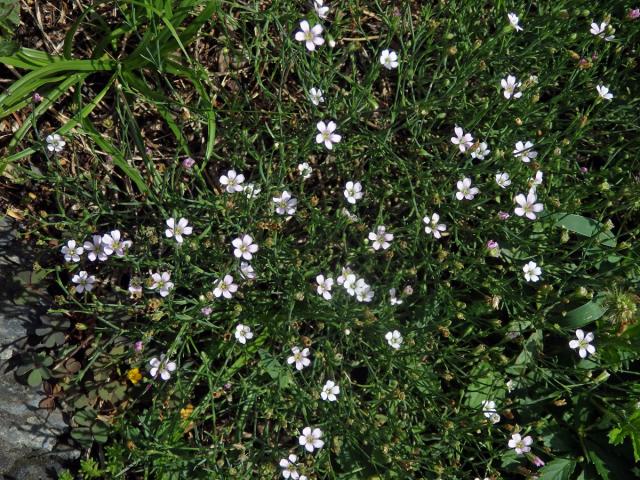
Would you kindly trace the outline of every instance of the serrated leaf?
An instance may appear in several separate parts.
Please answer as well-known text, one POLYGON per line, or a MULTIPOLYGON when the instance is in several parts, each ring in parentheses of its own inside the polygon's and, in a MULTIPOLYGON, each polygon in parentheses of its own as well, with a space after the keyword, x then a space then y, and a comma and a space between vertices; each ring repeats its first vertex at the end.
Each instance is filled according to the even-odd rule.
POLYGON ((575 468, 576 464, 574 459, 556 458, 541 468, 539 480, 569 480, 575 468))

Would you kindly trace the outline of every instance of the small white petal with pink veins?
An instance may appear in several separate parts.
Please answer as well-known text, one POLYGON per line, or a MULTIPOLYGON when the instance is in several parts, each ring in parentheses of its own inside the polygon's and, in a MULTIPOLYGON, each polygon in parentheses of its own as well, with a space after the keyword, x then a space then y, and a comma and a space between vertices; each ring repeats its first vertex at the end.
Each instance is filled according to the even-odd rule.
POLYGON ((528 163, 532 160, 536 158, 538 154, 533 148, 534 144, 530 141, 523 142, 517 141, 515 145, 513 152, 514 157, 521 159, 524 163, 528 163))
POLYGON ((219 279, 213 291, 213 293, 216 298, 223 297, 227 299, 231 299, 233 295, 238 289, 238 285, 234 283, 232 275, 225 275, 223 279, 219 279))
POLYGON ((599 24, 592 22, 590 26, 590 32, 592 35, 600 37, 606 41, 611 41, 616 37, 613 35, 606 35, 608 23, 603 21, 599 24))
POLYGON ((237 258, 242 258, 246 260, 250 260, 253 258, 253 254, 257 252, 259 248, 257 244, 253 243, 253 238, 249 235, 244 235, 237 238, 232 241, 232 245, 234 248, 234 256, 237 258))
POLYGON ((151 359, 149 363, 151 367, 150 370, 150 375, 155 379, 159 373, 162 380, 165 381, 169 380, 172 372, 176 370, 176 363, 168 360, 164 354, 159 359, 155 357, 151 359))
POLYGON ((372 247, 375 250, 383 249, 384 251, 390 247, 390 242, 393 240, 394 236, 393 234, 386 232, 386 227, 383 225, 377 227, 375 232, 369 232, 368 237, 369 240, 373 241, 372 247))
POLYGON ((440 239, 442 235, 441 231, 442 232, 446 231, 446 224, 440 223, 440 217, 438 213, 433 213, 430 218, 427 214, 423 219, 423 221, 426 225, 425 229, 425 233, 433 235, 433 238, 440 239))
POLYGON ((72 282, 76 284, 75 288, 77 293, 81 293, 85 291, 90 292, 93 288, 96 280, 94 276, 89 274, 85 271, 81 271, 72 277, 72 282))
POLYGON ((457 186, 458 192, 456 192, 456 198, 459 200, 473 200, 475 196, 479 193, 479 189, 475 187, 472 187, 471 179, 465 178, 462 180, 457 182, 457 186))
POLYGON ((306 367, 310 365, 311 362, 309 358, 310 352, 309 348, 305 348, 301 350, 299 347, 296 346, 291 349, 293 355, 287 358, 287 363, 291 365, 295 363, 295 367, 299 371, 306 367))
POLYGON ((184 242, 183 236, 190 235, 192 232, 192 227, 188 225, 188 220, 185 218, 180 218, 177 223, 173 217, 166 220, 166 225, 169 227, 165 230, 165 234, 167 238, 174 237, 179 244, 184 242))
POLYGON ((46 136, 47 150, 53 153, 58 153, 62 151, 66 143, 59 134, 54 134, 46 136))
POLYGON ((508 447, 515 450, 516 454, 521 455, 519 454, 528 453, 531 449, 530 445, 534 442, 531 436, 521 437, 521 435, 517 433, 512 434, 512 438, 508 441, 508 447))
POLYGON ((75 240, 69 240, 66 245, 61 248, 62 253, 66 262, 80 262, 80 256, 84 253, 84 249, 81 245, 80 247, 75 240))
POLYGON ((92 242, 86 241, 84 243, 84 249, 88 254, 88 259, 93 262, 97 260, 104 261, 108 260, 108 255, 105 253, 101 235, 92 235, 92 242))
POLYGON ((465 133, 461 127, 455 126, 454 130, 455 136, 451 138, 451 142, 459 148, 460 152, 464 152, 468 149, 472 147, 473 143, 473 136, 469 133, 465 133))
POLYGON ((296 41, 305 42, 306 49, 310 51, 315 51, 316 47, 324 44, 324 40, 321 35, 323 30, 322 26, 318 24, 313 27, 312 28, 307 20, 300 21, 300 30, 296 32, 295 37, 296 41))
POLYGON ((510 177, 508 173, 498 172, 495 177, 496 182, 500 187, 504 189, 508 187, 512 183, 510 179, 510 177))
POLYGON ((317 286, 317 293, 327 300, 330 300, 332 297, 331 291, 334 281, 332 278, 326 278, 322 275, 318 275, 316 278, 317 286))
POLYGON ((591 343, 594 339, 594 334, 590 332, 586 333, 582 329, 577 329, 575 333, 576 339, 570 341, 569 345, 571 349, 578 349, 578 353, 581 358, 586 358, 590 354, 594 354, 596 350, 595 348, 591 343))
POLYGON ((234 170, 229 170, 226 175, 222 175, 219 180, 222 185, 224 186, 226 191, 229 193, 243 192, 244 188, 241 184, 244 182, 245 178, 243 174, 239 174, 234 170))
POLYGON ((544 207, 542 203, 536 203, 537 199, 536 193, 535 189, 530 189, 526 197, 524 194, 519 194, 515 197, 515 201, 519 206, 515 208, 514 213, 519 216, 526 216, 528 219, 533 220, 537 219, 536 214, 544 210, 544 207))
POLYGON ((299 444, 305 447, 306 450, 311 453, 316 449, 321 449, 325 443, 321 439, 323 436, 323 432, 319 428, 311 429, 311 427, 305 427, 302 431, 302 433, 299 438, 299 444))
POLYGON ((132 246, 132 241, 128 240, 122 240, 122 236, 120 230, 114 230, 107 234, 103 235, 102 240, 104 250, 107 255, 111 255, 114 254, 118 257, 123 257, 128 249, 132 246))
POLYGON ((277 214, 284 215, 292 215, 296 212, 297 204, 297 199, 291 196, 289 192, 285 190, 279 197, 273 197, 272 200, 275 204, 275 210, 277 214))
POLYGON ((170 292, 174 287, 174 283, 169 280, 171 276, 170 272, 163 272, 161 273, 152 273, 151 277, 152 279, 152 284, 150 288, 154 290, 158 289, 159 294, 163 297, 168 296, 170 292))
POLYGON ((334 143, 339 143, 341 140, 341 135, 334 133, 337 127, 336 123, 333 121, 329 121, 327 124, 323 121, 319 121, 317 124, 317 129, 319 132, 316 136, 316 143, 323 143, 327 149, 332 150, 334 143))
POLYGON ((522 97, 522 92, 516 92, 516 89, 519 89, 521 86, 521 82, 517 82, 516 77, 512 76, 513 75, 508 75, 507 77, 501 80, 501 86, 503 89, 503 94, 506 99, 514 98, 516 99, 522 97))

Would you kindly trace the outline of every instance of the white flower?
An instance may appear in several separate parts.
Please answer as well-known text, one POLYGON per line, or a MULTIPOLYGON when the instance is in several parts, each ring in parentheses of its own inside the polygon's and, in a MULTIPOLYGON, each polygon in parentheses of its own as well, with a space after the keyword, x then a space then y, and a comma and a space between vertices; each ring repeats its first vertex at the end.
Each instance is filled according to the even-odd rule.
POLYGON ((253 258, 253 254, 257 252, 259 248, 257 244, 253 243, 253 240, 251 236, 246 234, 237 238, 232 241, 232 245, 234 248, 234 256, 237 258, 242 258, 246 260, 250 260, 253 258))
POLYGON ((345 281, 347 276, 354 273, 350 267, 343 267, 341 271, 341 273, 337 278, 337 279, 336 283, 339 285, 343 285, 345 281))
POLYGON ((538 267, 536 263, 530 260, 523 268, 524 276, 526 281, 537 282, 541 275, 542 271, 540 267, 538 267))
POLYGON ((529 179, 529 183, 534 190, 535 188, 543 183, 543 175, 544 175, 542 171, 536 171, 536 172, 535 176, 529 179))
POLYGON ((521 31, 523 30, 521 26, 519 24, 519 17, 514 13, 508 13, 508 19, 510 23, 515 29, 517 31, 521 31))
POLYGON ((316 136, 316 143, 323 143, 327 149, 332 150, 333 146, 333 143, 340 143, 342 136, 333 132, 336 130, 337 126, 334 121, 329 121, 326 125, 324 121, 319 121, 317 124, 317 129, 319 132, 316 136))
POLYGON ((390 301, 391 305, 399 305, 403 303, 404 302, 400 298, 396 297, 396 289, 392 287, 389 291, 390 301))
POLYGON ((473 145, 473 136, 469 133, 465 133, 461 127, 455 126, 454 131, 456 136, 451 138, 451 142, 459 147, 460 151, 464 153, 465 151, 473 145))
POLYGON ((88 254, 88 259, 93 262, 97 259, 101 261, 104 261, 108 259, 108 255, 105 253, 101 235, 92 235, 92 242, 86 241, 84 243, 84 249, 88 254))
POLYGON ((386 49, 382 51, 379 61, 381 65, 390 70, 394 69, 398 67, 398 57, 396 52, 392 50, 386 49))
POLYGON ((238 324, 236 327, 234 335, 238 342, 245 345, 247 340, 253 338, 253 333, 248 325, 238 324))
POLYGON ((390 243, 393 239, 394 235, 386 232, 386 227, 383 225, 377 227, 375 232, 369 232, 368 237, 369 240, 373 241, 372 246, 374 250, 379 250, 381 247, 384 251, 390 247, 390 243))
POLYGON ((86 271, 81 271, 72 277, 72 282, 78 285, 75 288, 77 293, 81 293, 84 291, 90 292, 93 288, 96 280, 92 274, 90 277, 86 271))
POLYGON ((299 444, 304 447, 308 452, 312 452, 316 449, 319 449, 323 447, 324 443, 321 439, 323 435, 323 433, 319 428, 311 429, 311 427, 305 427, 302 431, 302 435, 300 435, 299 440, 299 444))
POLYGON ((465 178, 461 181, 457 181, 457 186, 458 192, 456 192, 456 199, 461 200, 465 199, 468 200, 473 200, 475 196, 479 193, 479 189, 471 186, 471 179, 465 178))
POLYGON ((595 347, 591 343, 594 339, 594 334, 590 332, 586 334, 582 329, 577 329, 575 333, 576 339, 570 341, 569 345, 571 349, 578 349, 578 353, 581 358, 586 358, 590 354, 595 354, 595 347))
POLYGON ((249 183, 244 186, 242 191, 243 191, 247 198, 250 199, 257 198, 261 191, 261 189, 254 184, 253 183, 249 183))
POLYGON ((62 253, 66 262, 80 262, 80 257, 84 252, 84 247, 78 246, 76 240, 69 240, 66 245, 61 248, 62 253))
POLYGON ((247 262, 242 261, 240 265, 241 276, 246 279, 251 280, 256 278, 256 275, 254 270, 252 266, 247 262))
POLYGON ((508 187, 511 183, 510 177, 508 173, 500 173, 500 172, 496 174, 495 178, 496 182, 500 187, 504 189, 508 187))
POLYGON ((403 341, 403 337, 402 336, 398 330, 393 330, 395 331, 390 331, 385 334, 385 338, 390 346, 394 348, 395 349, 399 349, 403 341))
POLYGON ((225 186, 226 192, 231 193, 241 192, 245 189, 241 184, 244 182, 245 178, 243 174, 239 174, 234 170, 229 170, 226 175, 222 175, 219 180, 222 185, 225 186))
POLYGON ((349 295, 354 296, 356 293, 357 278, 356 275, 351 273, 352 274, 347 274, 344 280, 343 286, 349 295))
POLYGON ((358 279, 355 285, 355 293, 356 299, 360 302, 369 302, 374 298, 374 293, 370 286, 362 279, 358 279))
POLYGON ((275 213, 282 215, 286 214, 289 215, 293 215, 296 211, 297 199, 291 196, 290 192, 284 190, 280 197, 273 197, 272 200, 276 205, 275 213))
POLYGON ((140 295, 142 292, 142 285, 141 280, 137 277, 132 277, 129 283, 128 290, 132 295, 132 299, 134 295, 135 296, 140 295))
POLYGON ((299 172, 303 179, 308 179, 311 175, 313 170, 306 161, 305 163, 300 163, 297 167, 299 172))
POLYGON ((496 410, 496 405, 494 401, 486 400, 482 402, 483 412, 484 416, 490 420, 494 425, 500 421, 500 416, 496 410))
POLYGON ((518 141, 515 145, 513 152, 514 157, 519 158, 525 163, 529 163, 531 160, 536 158, 538 154, 535 150, 532 149, 534 145, 531 141, 526 141, 525 143, 518 141))
POLYGON ((426 225, 425 229, 425 233, 433 235, 437 239, 441 239, 441 232, 446 231, 446 224, 437 223, 440 221, 440 217, 438 213, 433 213, 430 218, 428 214, 423 218, 423 221, 426 225))
POLYGON ((337 400, 336 394, 337 396, 340 392, 340 389, 338 385, 336 385, 334 381, 328 380, 325 384, 321 392, 321 396, 322 400, 329 401, 333 402, 337 400))
POLYGON ((309 96, 311 101, 313 105, 318 106, 319 104, 324 102, 323 91, 319 89, 313 88, 311 88, 309 92, 309 96))
POLYGON ((117 257, 123 257, 128 249, 132 246, 132 241, 128 240, 121 240, 121 232, 118 230, 114 230, 107 234, 103 235, 102 240, 104 251, 107 255, 111 255, 115 253, 117 257))
POLYGON ((600 97, 606 100, 610 100, 613 98, 613 94, 609 92, 609 88, 601 84, 596 87, 596 89, 600 97))
POLYGON ((280 460, 279 465, 282 469, 282 474, 285 479, 289 479, 290 478, 294 480, 299 480, 299 475, 297 471, 296 465, 298 458, 295 454, 289 454, 288 459, 284 458, 280 460))
POLYGON ((516 215, 521 216, 525 216, 531 220, 536 220, 536 213, 542 212, 544 208, 542 203, 535 203, 537 200, 535 189, 530 189, 526 197, 522 194, 518 194, 515 198, 516 203, 519 205, 514 211, 516 215))
POLYGON ((233 277, 230 275, 225 275, 222 279, 218 280, 216 286, 213 291, 214 296, 217 298, 223 296, 229 300, 238 289, 238 285, 233 282, 233 277))
POLYGON ((489 155, 490 151, 486 142, 481 142, 471 153, 472 158, 475 158, 479 160, 483 160, 489 155))
POLYGON ((152 279, 152 284, 150 289, 158 289, 159 293, 162 297, 166 297, 173 288, 175 284, 169 280, 171 276, 170 272, 163 272, 161 273, 152 273, 151 277, 152 279))
POLYGON ((503 94, 506 99, 510 99, 512 97, 516 99, 522 97, 522 92, 516 92, 515 90, 521 87, 521 82, 517 82, 515 77, 509 74, 506 79, 501 79, 501 85, 504 90, 503 94))
POLYGON ((295 346, 291 350, 293 354, 292 356, 288 357, 287 362, 289 365, 295 363, 296 370, 301 370, 306 367, 310 365, 311 361, 308 357, 310 353, 309 348, 305 348, 301 351, 299 347, 295 346))
POLYGON ((606 36, 606 31, 609 24, 603 21, 599 25, 593 21, 590 26, 590 33, 595 36, 602 38, 606 41, 611 41, 616 37, 613 35, 606 36))
POLYGON ((149 362, 151 366, 150 375, 154 378, 156 378, 157 374, 160 373, 160 377, 165 381, 169 380, 171 376, 171 372, 176 371, 176 363, 166 359, 163 353, 159 359, 154 357, 149 362))
POLYGON ((46 136, 47 149, 49 152, 53 152, 58 153, 62 151, 66 143, 59 134, 54 134, 46 136))
POLYGON ((324 5, 324 0, 314 0, 314 9, 316 13, 320 19, 326 19, 328 14, 329 8, 329 7, 324 5))
POLYGON ((295 39, 301 42, 305 42, 306 47, 308 51, 313 51, 317 48, 315 47, 324 44, 324 40, 321 36, 323 29, 321 25, 317 24, 311 28, 309 23, 306 19, 300 22, 300 28, 301 30, 295 33, 295 39))
POLYGON ((522 438, 520 434, 516 433, 512 434, 512 438, 508 442, 509 448, 513 448, 517 454, 527 453, 531 450, 530 446, 533 442, 532 436, 527 436, 522 438))
POLYGON ((175 219, 173 217, 166 220, 166 223, 169 228, 165 229, 165 234, 167 238, 175 237, 175 240, 179 243, 183 243, 183 235, 192 235, 192 227, 188 225, 188 220, 185 218, 180 218, 176 225, 175 219))
POLYGON ((349 203, 354 204, 363 197, 362 186, 360 182, 356 182, 348 181, 345 185, 344 195, 349 203))
POLYGON ((327 300, 330 300, 332 297, 331 291, 334 281, 332 278, 326 278, 322 275, 318 275, 316 278, 317 286, 317 293, 327 300))

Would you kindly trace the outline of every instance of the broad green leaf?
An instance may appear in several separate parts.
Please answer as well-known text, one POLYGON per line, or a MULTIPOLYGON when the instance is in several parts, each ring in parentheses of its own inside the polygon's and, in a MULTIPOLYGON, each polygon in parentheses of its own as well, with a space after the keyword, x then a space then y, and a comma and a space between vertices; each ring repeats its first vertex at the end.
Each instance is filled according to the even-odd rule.
POLYGON ((39 369, 34 369, 29 375, 27 379, 28 384, 33 387, 37 387, 41 385, 42 381, 42 377, 41 372, 39 369))
POLYGON ((604 300, 604 295, 598 294, 589 302, 568 312, 559 322, 562 326, 574 328, 585 326, 599 319, 606 311, 602 304, 604 300))
POLYGON ((539 480, 569 480, 576 466, 576 461, 572 459, 556 458, 541 468, 539 480))
POLYGON ((555 220, 555 225, 563 227, 577 234, 591 238, 595 237, 596 241, 606 246, 615 247, 616 243, 615 237, 612 232, 605 230, 605 226, 600 222, 589 218, 573 214, 560 213, 549 216, 555 220))

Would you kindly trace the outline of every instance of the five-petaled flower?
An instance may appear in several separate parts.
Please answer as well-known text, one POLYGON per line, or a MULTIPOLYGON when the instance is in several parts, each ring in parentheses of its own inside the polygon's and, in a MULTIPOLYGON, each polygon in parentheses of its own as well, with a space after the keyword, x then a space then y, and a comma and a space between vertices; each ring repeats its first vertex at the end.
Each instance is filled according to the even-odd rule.
POLYGON ((616 36, 612 35, 606 35, 609 24, 603 21, 599 24, 592 22, 590 26, 590 33, 595 36, 597 36, 607 41, 611 41, 616 36))
POLYGON ((222 175, 219 180, 220 182, 225 188, 228 193, 242 192, 245 188, 241 185, 244 182, 245 178, 243 174, 239 174, 234 170, 229 170, 226 175, 222 175))
POLYGON ((536 262, 530 261, 524 265, 523 269, 525 281, 537 282, 541 276, 542 272, 541 267, 537 266, 536 262))
POLYGON ((309 91, 309 95, 310 99, 313 104, 313 105, 318 106, 319 104, 324 102, 323 91, 319 89, 313 88, 312 87, 309 91))
POLYGON ((536 213, 543 211, 544 207, 542 203, 536 203, 537 197, 535 189, 530 189, 526 197, 524 194, 519 194, 515 196, 515 201, 519 206, 515 208, 514 213, 519 216, 525 216, 531 220, 536 220, 536 213))
POLYGON ((394 50, 386 49, 382 51, 380 58, 380 64, 384 67, 390 70, 397 68, 399 66, 397 53, 394 50))
POLYGON ((299 172, 303 179, 308 179, 311 175, 313 170, 311 166, 306 162, 302 163, 300 163, 297 167, 299 172))
POLYGON ((525 453, 528 453, 531 449, 530 445, 534 442, 531 436, 527 436, 523 438, 519 433, 514 433, 508 443, 509 448, 513 448, 518 455, 525 453))
POLYGON ((190 235, 192 232, 192 227, 188 225, 188 220, 185 218, 180 218, 177 223, 173 217, 166 220, 166 225, 169 227, 165 230, 165 234, 167 238, 174 237, 179 244, 184 242, 183 236, 190 235))
POLYGON ((496 174, 495 178, 497 185, 504 189, 508 187, 511 183, 510 177, 508 173, 500 172, 496 174))
POLYGON ((334 282, 333 278, 326 278, 321 274, 316 277, 317 287, 317 293, 323 297, 324 299, 329 300, 332 298, 331 290, 334 282))
POLYGON ((428 214, 423 218, 423 222, 426 224, 425 229, 425 233, 433 235, 436 239, 440 239, 442 235, 441 232, 446 231, 446 224, 440 223, 440 217, 438 213, 433 213, 430 218, 428 214))
POLYGON ((94 276, 89 274, 85 271, 81 271, 72 277, 72 282, 77 284, 75 288, 77 293, 82 293, 83 291, 90 292, 93 288, 96 280, 94 276))
POLYGON ((80 247, 75 240, 69 240, 66 245, 61 248, 62 253, 66 262, 80 262, 80 256, 84 253, 84 249, 81 245, 80 247))
POLYGON ((354 204, 363 197, 362 186, 360 182, 348 181, 345 186, 344 195, 349 203, 354 204))
POLYGON ((232 275, 227 274, 221 279, 217 283, 213 291, 214 297, 218 298, 222 296, 228 299, 232 298, 233 294, 238 290, 238 285, 234 283, 232 275))
POLYGON ((242 324, 238 324, 235 329, 234 335, 238 342, 242 344, 246 344, 247 340, 253 338, 253 333, 249 326, 242 324))
POLYGON ((522 31, 523 29, 519 24, 519 17, 514 13, 508 13, 508 18, 509 22, 516 31, 522 31))
POLYGON ((116 257, 123 257, 128 249, 132 246, 132 241, 128 240, 122 240, 122 236, 120 230, 114 230, 107 234, 103 235, 102 240, 104 250, 107 255, 111 255, 115 253, 116 257))
POLYGON ((393 240, 394 236, 393 234, 386 232, 386 226, 382 225, 377 227, 375 232, 369 232, 368 239, 372 241, 372 246, 374 250, 378 250, 382 248, 384 251, 390 247, 390 242, 393 240))
POLYGON ((483 160, 489 155, 490 151, 486 142, 482 142, 478 144, 476 148, 472 148, 471 151, 471 157, 479 160, 483 160))
POLYGON ((613 94, 609 91, 609 88, 601 84, 596 87, 599 96, 603 99, 607 100, 611 100, 613 98, 613 94))
POLYGON ((321 439, 324 433, 318 428, 311 429, 311 427, 305 427, 302 431, 302 433, 299 438, 299 444, 304 447, 308 452, 312 452, 316 449, 321 449, 325 443, 321 439))
POLYGON ((522 97, 522 92, 515 90, 521 87, 521 82, 517 82, 516 77, 508 74, 507 78, 503 78, 501 81, 501 85, 503 89, 503 94, 506 99, 514 98, 516 99, 522 97))
POLYGON ((246 260, 250 260, 253 258, 253 254, 257 252, 259 248, 257 244, 253 243, 253 238, 249 235, 246 234, 237 238, 232 241, 232 245, 234 248, 234 256, 237 258, 242 258, 246 260))
POLYGON ((320 24, 316 24, 314 27, 310 27, 309 21, 303 19, 300 23, 300 30, 295 33, 295 39, 301 42, 305 42, 307 50, 311 51, 315 51, 316 47, 324 44, 324 40, 321 35, 322 35, 323 28, 320 24))
POLYGON ((273 197, 272 200, 275 204, 275 210, 277 214, 284 215, 292 215, 296 212, 297 204, 297 199, 291 196, 289 192, 285 190, 279 197, 273 197))
POLYGON ((151 377, 156 378, 159 372, 161 379, 165 381, 169 380, 171 376, 171 372, 176 371, 176 363, 168 360, 163 353, 160 358, 152 358, 149 363, 151 367, 150 372, 151 377))
POLYGON ((323 121, 319 121, 317 124, 317 129, 319 132, 316 136, 316 143, 323 143, 327 149, 332 150, 333 148, 333 143, 340 143, 342 136, 334 132, 337 127, 336 123, 333 121, 329 121, 327 124, 323 121))
POLYGON ((320 394, 322 399, 323 400, 332 402, 337 400, 337 396, 340 392, 339 386, 335 384, 335 382, 331 380, 327 380, 320 394))
POLYGON ((58 153, 62 151, 66 143, 59 134, 51 134, 46 137, 47 149, 50 152, 54 153, 58 153))
POLYGON ((92 235, 92 241, 85 241, 83 246, 85 251, 88 252, 87 256, 90 261, 97 261, 95 260, 106 261, 108 258, 108 256, 104 250, 104 246, 101 235, 92 235))
POLYGON ((328 14, 329 8, 329 6, 324 5, 324 0, 314 0, 313 5, 316 13, 320 19, 326 19, 328 14))
POLYGON ((575 333, 576 339, 570 341, 569 345, 571 349, 578 349, 578 353, 581 358, 586 358, 590 354, 594 354, 596 350, 594 346, 590 344, 594 339, 594 334, 591 332, 585 333, 582 329, 577 329, 575 333))
POLYGON ((280 460, 279 465, 282 469, 282 474, 285 479, 289 479, 290 478, 294 480, 299 480, 299 474, 297 470, 297 465, 296 465, 298 458, 295 454, 289 454, 288 458, 284 458, 280 460))
POLYGON ((171 276, 170 272, 164 272, 160 273, 152 273, 151 277, 152 281, 152 286, 151 284, 150 289, 158 289, 159 293, 162 297, 166 297, 174 287, 174 283, 169 280, 171 276))
POLYGON ((529 163, 531 160, 536 158, 538 154, 535 150, 532 149, 534 145, 531 141, 522 142, 518 141, 515 145, 513 152, 514 157, 519 158, 525 163, 529 163))
POLYGON ((305 348, 301 350, 299 347, 296 346, 291 349, 293 355, 287 358, 287 364, 295 364, 296 370, 301 370, 306 367, 310 365, 311 361, 308 357, 310 354, 309 348, 305 348))
POLYGON ((455 145, 459 147, 460 152, 464 152, 468 149, 472 147, 473 143, 473 136, 469 133, 464 133, 463 129, 459 126, 455 126, 454 130, 455 136, 451 138, 451 142, 455 145))
POLYGON ((240 271, 241 275, 244 279, 251 280, 256 278, 256 274, 252 266, 252 265, 247 262, 242 261, 240 265, 240 271))
POLYGON ((403 338, 401 334, 398 330, 392 330, 394 331, 390 331, 385 334, 385 338, 387 341, 389 345, 395 349, 399 349, 403 341, 403 338))
POLYGON ((460 201, 464 199, 469 200, 473 200, 475 196, 479 193, 479 189, 476 187, 472 187, 471 179, 465 178, 462 180, 457 182, 457 186, 458 192, 456 192, 456 198, 460 201))

